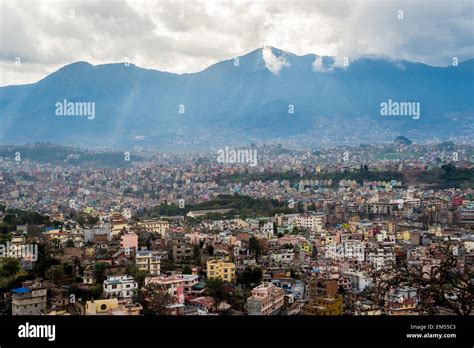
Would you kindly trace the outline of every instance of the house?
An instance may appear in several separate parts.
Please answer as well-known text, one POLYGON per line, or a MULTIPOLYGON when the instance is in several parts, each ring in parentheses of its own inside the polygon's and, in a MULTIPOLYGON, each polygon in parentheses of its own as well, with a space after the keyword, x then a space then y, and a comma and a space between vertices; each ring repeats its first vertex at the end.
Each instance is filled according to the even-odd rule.
POLYGON ((160 276, 145 277, 145 286, 149 284, 157 284, 159 288, 163 289, 163 291, 166 291, 175 298, 175 304, 180 304, 180 305, 184 304, 184 295, 185 281, 182 275, 166 276, 162 275, 160 276))
POLYGON ((309 293, 310 301, 303 307, 302 314, 307 315, 342 315, 343 311, 343 297, 337 293, 339 286, 339 279, 312 279, 309 284, 309 293))
POLYGON ((47 288, 40 283, 30 282, 24 282, 22 287, 11 290, 12 296, 11 295, 12 305, 12 315, 37 315, 46 314, 47 306, 47 288))
POLYGON ((136 251, 138 248, 138 236, 136 233, 132 232, 127 232, 129 233, 124 233, 121 238, 121 248, 125 250, 129 253, 131 249, 136 251))
POLYGON ((268 282, 264 282, 252 290, 252 294, 247 300, 248 315, 273 315, 278 314, 283 306, 284 302, 284 290, 268 282))
POLYGON ((290 263, 293 261, 294 257, 294 251, 290 249, 291 250, 285 250, 274 252, 271 253, 271 256, 270 256, 273 261, 278 263, 282 262, 283 263, 290 263))
POLYGON ((119 300, 115 298, 111 299, 107 299, 87 301, 85 309, 85 315, 139 315, 142 308, 141 305, 134 304, 130 304, 119 300))
POLYGON ((155 234, 160 234, 163 239, 165 236, 166 231, 170 228, 170 225, 168 221, 160 220, 145 220, 138 223, 139 228, 148 232, 157 233, 155 234))
POLYGON ((139 270, 146 271, 151 275, 160 275, 160 270, 161 260, 160 256, 156 256, 154 252, 147 250, 142 250, 136 252, 135 259, 135 263, 139 270))
POLYGON ((342 315, 343 305, 343 299, 341 295, 337 295, 333 297, 318 297, 311 301, 303 307, 302 314, 307 315, 342 315))
POLYGON ((89 266, 84 270, 83 275, 83 284, 87 284, 91 285, 95 283, 96 281, 94 268, 91 266, 89 266))
POLYGON ((207 262, 207 279, 220 279, 227 282, 232 282, 235 278, 235 264, 231 262, 227 262, 219 260, 211 260, 207 262))
POLYGON ((198 284, 199 282, 199 277, 196 275, 183 274, 182 276, 184 283, 184 292, 187 294, 191 294, 193 291, 194 286, 198 284))
POLYGON ((133 294, 133 290, 138 287, 138 283, 134 281, 134 277, 126 275, 120 276, 107 276, 107 278, 103 284, 103 289, 105 293, 107 298, 131 298, 133 294))

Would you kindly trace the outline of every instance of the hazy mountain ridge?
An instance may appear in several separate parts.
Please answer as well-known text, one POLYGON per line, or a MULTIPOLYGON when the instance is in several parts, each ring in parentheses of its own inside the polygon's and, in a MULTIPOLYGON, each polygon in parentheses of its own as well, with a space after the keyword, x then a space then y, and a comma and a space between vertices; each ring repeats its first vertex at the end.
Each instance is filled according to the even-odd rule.
MULTIPOLYGON (((354 134, 374 141, 391 139, 400 132, 419 139, 436 137, 465 136, 473 134, 474 96, 474 59, 461 63, 456 67, 432 67, 425 64, 370 57, 365 57, 349 63, 348 67, 332 67, 335 58, 312 55, 299 56, 273 48, 271 53, 280 58, 281 69, 275 74, 267 68, 261 48, 239 58, 237 67, 234 59, 219 62, 198 73, 179 75, 120 63, 95 66, 85 62, 69 64, 34 84, 0 88, 0 143, 20 143, 28 141, 46 141, 85 145, 125 145, 130 144, 155 145, 181 143, 185 146, 197 142, 210 145, 294 137, 307 140, 342 142, 354 134), (408 116, 380 116, 380 103, 389 99, 401 102, 408 101, 419 102, 421 106, 421 118, 416 120, 408 116), (95 119, 82 116, 55 116, 55 103, 65 100, 72 102, 95 102, 95 119), (295 113, 288 113, 292 107, 295 113), (321 59, 319 65, 314 62, 321 59)), ((367 139, 355 139, 359 144, 367 139)))

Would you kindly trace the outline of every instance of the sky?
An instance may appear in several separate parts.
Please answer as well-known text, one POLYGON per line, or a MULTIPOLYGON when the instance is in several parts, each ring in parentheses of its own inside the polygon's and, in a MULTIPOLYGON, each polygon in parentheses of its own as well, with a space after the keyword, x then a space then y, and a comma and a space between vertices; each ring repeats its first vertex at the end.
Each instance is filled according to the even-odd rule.
MULTIPOLYGON (((195 1, 119 0, 92 1, 20 0, 0 0, 0 86, 33 83, 67 64, 78 61, 100 64, 128 61, 138 66, 177 73, 198 72, 219 61, 243 55, 260 47, 271 46, 299 55, 312 54, 335 56, 340 60, 344 57, 354 60, 363 55, 385 56, 394 59, 405 59, 438 66, 451 66, 454 56, 460 62, 474 57, 474 0, 397 0, 330 0, 294 1, 272 0, 195 1)), ((285 63, 263 49, 264 59, 279 70, 285 63)))

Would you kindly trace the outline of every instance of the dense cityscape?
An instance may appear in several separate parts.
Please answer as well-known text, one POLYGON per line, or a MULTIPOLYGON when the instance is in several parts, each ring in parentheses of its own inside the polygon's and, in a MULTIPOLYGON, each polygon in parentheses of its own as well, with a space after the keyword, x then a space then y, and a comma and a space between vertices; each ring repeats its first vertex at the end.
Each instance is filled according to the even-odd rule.
POLYGON ((473 300, 474 232, 474 147, 445 141, 419 145, 401 135, 392 143, 316 150, 289 148, 279 145, 255 145, 206 153, 172 154, 140 149, 132 151, 91 150, 85 155, 78 149, 40 143, 0 148, 0 230, 2 258, 0 262, 1 312, 8 315, 349 315, 465 315, 471 313, 473 300), (65 155, 57 158, 44 158, 45 150, 65 155))

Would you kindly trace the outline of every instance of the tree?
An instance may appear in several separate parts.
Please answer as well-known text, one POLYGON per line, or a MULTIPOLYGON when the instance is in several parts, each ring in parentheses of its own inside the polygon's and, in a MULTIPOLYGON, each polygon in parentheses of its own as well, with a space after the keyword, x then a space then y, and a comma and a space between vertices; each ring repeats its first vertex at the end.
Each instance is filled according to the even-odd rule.
POLYGON ((96 284, 91 287, 91 295, 93 299, 98 299, 102 295, 103 289, 103 285, 101 284, 96 284))
POLYGON ((183 267, 182 274, 192 274, 192 270, 190 266, 188 265, 186 265, 183 267))
POLYGON ((194 245, 193 250, 194 263, 198 265, 202 264, 201 263, 201 252, 202 244, 201 246, 197 245, 194 245))
POLYGON ((59 264, 60 265, 55 265, 51 266, 47 272, 48 278, 52 280, 53 282, 57 283, 62 281, 64 277, 64 271, 63 266, 59 264))
POLYGON ((236 282, 241 285, 245 288, 249 289, 254 287, 260 283, 262 278, 262 270, 259 268, 254 268, 246 267, 243 272, 239 273, 237 276, 236 282))
POLYGON ((7 257, 8 258, 2 258, 0 264, 0 277, 9 277, 14 276, 19 272, 21 268, 19 259, 7 257))
POLYGON ((228 298, 228 295, 224 288, 224 282, 220 279, 208 279, 206 282, 206 293, 214 299, 214 307, 217 308, 220 303, 224 301, 228 298))
POLYGON ((257 261, 262 252, 262 250, 259 240, 254 237, 250 237, 249 242, 249 248, 250 252, 254 254, 256 257, 257 261))
POLYGON ((213 256, 214 254, 214 249, 213 245, 208 245, 206 249, 208 255, 213 256))
POLYGON ((101 283, 106 279, 106 275, 105 273, 107 268, 107 264, 102 262, 99 262, 95 264, 95 268, 94 270, 95 276, 97 283, 101 283))
POLYGON ((145 278, 150 275, 148 271, 140 270, 139 271, 138 267, 134 264, 129 267, 128 266, 127 273, 130 274, 137 282, 139 287, 143 287, 145 282, 145 278))
POLYGON ((305 211, 305 207, 303 202, 299 201, 297 204, 297 212, 300 213, 304 213, 305 211))
POLYGON ((381 270, 372 272, 374 287, 372 296, 374 307, 383 311, 386 305, 387 295, 404 286, 414 287, 417 291, 420 313, 431 315, 439 314, 441 309, 447 310, 458 315, 470 315, 474 301, 474 285, 471 281, 473 276, 472 272, 468 267, 464 267, 450 241, 444 245, 437 245, 429 249, 428 259, 433 260, 433 265, 427 270, 420 265, 403 262, 391 265, 381 270))
POLYGON ((170 305, 174 303, 175 299, 162 285, 151 283, 146 286, 140 289, 135 289, 132 298, 133 302, 142 305, 144 315, 166 315, 170 314, 170 305))

